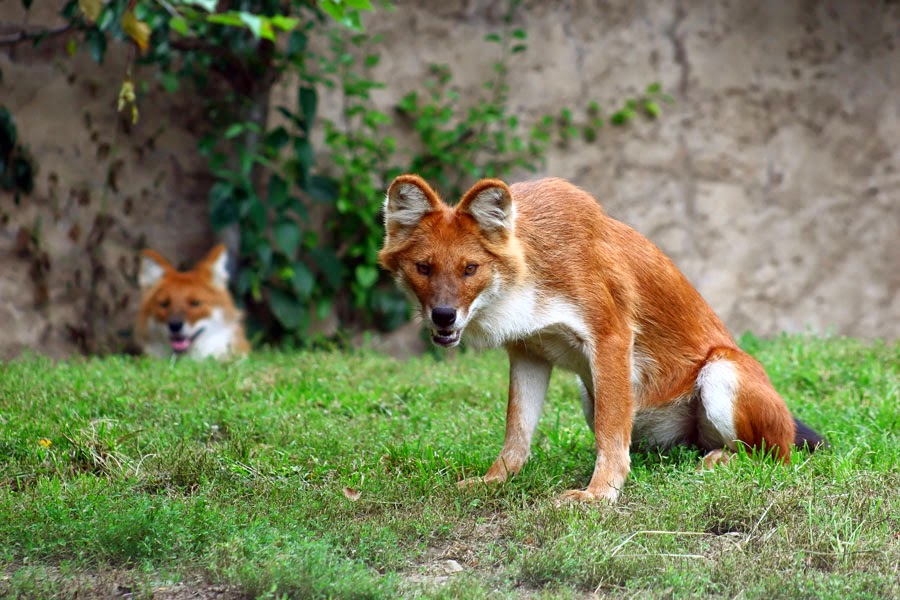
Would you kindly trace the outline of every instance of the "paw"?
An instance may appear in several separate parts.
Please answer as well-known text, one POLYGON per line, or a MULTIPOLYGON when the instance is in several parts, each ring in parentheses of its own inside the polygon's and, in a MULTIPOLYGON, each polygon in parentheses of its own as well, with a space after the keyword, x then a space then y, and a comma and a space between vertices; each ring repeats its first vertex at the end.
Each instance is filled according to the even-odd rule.
POLYGON ((478 486, 485 485, 494 485, 502 483, 506 480, 506 477, 494 476, 489 474, 482 477, 470 477, 457 482, 458 489, 465 490, 471 489, 478 486))
POLYGON ((723 449, 717 449, 706 454, 701 460, 697 470, 710 470, 714 468, 718 465, 726 465, 733 457, 732 453, 723 449))
POLYGON ((461 490, 468 490, 480 485, 484 485, 486 483, 483 477, 470 477, 457 482, 457 488, 461 490))
POLYGON ((580 503, 616 503, 619 493, 615 488, 607 487, 606 490, 601 491, 589 490, 569 490, 563 493, 559 499, 559 504, 580 503))

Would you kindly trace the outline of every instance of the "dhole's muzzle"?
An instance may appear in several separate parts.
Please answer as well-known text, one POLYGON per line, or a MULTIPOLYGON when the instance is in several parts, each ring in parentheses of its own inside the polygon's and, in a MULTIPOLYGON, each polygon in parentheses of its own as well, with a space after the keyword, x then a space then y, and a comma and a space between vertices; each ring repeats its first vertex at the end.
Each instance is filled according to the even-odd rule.
POLYGON ((432 339, 436 344, 446 347, 451 347, 457 345, 461 339, 462 328, 454 328, 457 320, 457 310, 450 306, 436 306, 431 310, 432 334, 432 339))

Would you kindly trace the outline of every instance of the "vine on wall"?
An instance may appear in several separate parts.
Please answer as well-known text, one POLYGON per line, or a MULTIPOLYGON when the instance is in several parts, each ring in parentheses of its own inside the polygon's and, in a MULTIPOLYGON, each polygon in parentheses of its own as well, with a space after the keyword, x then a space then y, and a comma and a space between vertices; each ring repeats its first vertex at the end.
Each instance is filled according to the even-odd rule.
MULTIPOLYGON (((22 31, 14 43, 38 43, 50 36, 69 35, 68 51, 86 50, 100 63, 114 41, 125 42, 133 63, 154 65, 155 82, 167 90, 192 93, 204 109, 206 132, 198 143, 213 178, 209 196, 210 222, 238 257, 234 290, 247 309, 258 340, 306 344, 311 323, 334 315, 342 326, 392 329, 408 319, 408 304, 376 264, 383 233, 380 211, 386 186, 400 172, 418 172, 453 198, 480 177, 505 177, 514 172, 539 170, 552 144, 565 144, 578 137, 592 143, 605 124, 624 125, 640 115, 657 118, 661 102, 670 100, 655 83, 605 118, 597 102, 525 123, 511 108, 508 74, 517 57, 527 51, 528 31, 514 25, 520 1, 512 0, 500 30, 484 36, 485 45, 494 48, 497 57, 476 98, 460 98, 450 65, 430 65, 422 88, 406 92, 391 113, 378 109, 371 93, 387 86, 372 75, 380 60, 379 39, 362 31, 360 12, 373 9, 369 0, 338 1, 308 0, 247 0, 231 4, 212 0, 69 0, 62 11, 68 25, 49 32, 22 31), (288 74, 297 84, 293 103, 271 107, 271 89, 288 74), (321 119, 318 114, 319 93, 327 87, 341 98, 337 119, 321 119), (317 55, 308 48, 313 36, 327 36, 326 49, 317 55), (396 138, 413 139, 412 150, 399 151, 396 138), (323 146, 316 147, 313 134, 318 126, 325 132, 323 146)), ((120 107, 132 119, 139 118, 140 99, 152 82, 132 80, 131 67, 127 68, 119 91, 120 107)), ((12 156, 24 156, 14 142, 12 156)), ((8 159, 0 176, 11 172, 8 159)), ((0 152, 8 147, 0 134, 0 152)))

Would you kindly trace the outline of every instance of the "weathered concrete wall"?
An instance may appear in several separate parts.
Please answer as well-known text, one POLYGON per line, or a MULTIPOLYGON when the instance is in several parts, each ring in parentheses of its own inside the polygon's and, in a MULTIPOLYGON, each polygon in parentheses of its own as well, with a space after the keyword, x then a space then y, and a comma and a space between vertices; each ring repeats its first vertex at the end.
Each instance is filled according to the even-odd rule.
MULTIPOLYGON (((529 2, 517 13, 516 24, 529 30, 528 50, 511 61, 512 104, 525 121, 565 106, 579 110, 592 98, 609 108, 656 80, 678 100, 659 121, 603 130, 594 144, 577 141, 551 151, 543 174, 566 177, 596 195, 612 215, 637 227, 671 256, 735 332, 829 331, 861 337, 900 337, 900 3, 883 1, 763 2, 661 2, 617 0, 613 2, 529 2)), ((107 64, 99 68, 83 55, 69 60, 59 45, 0 53, 0 102, 13 110, 22 138, 41 163, 36 192, 19 206, 0 193, 0 321, 8 331, 0 343, 0 358, 29 349, 61 356, 77 350, 79 334, 90 322, 94 347, 114 347, 136 311, 135 251, 145 243, 185 262, 201 256, 209 244, 203 162, 196 157, 195 120, 187 103, 156 92, 141 100, 142 122, 129 130, 111 112, 125 57, 111 45, 107 64), (39 222, 39 249, 22 237, 39 222)), ((377 76, 391 84, 377 99, 386 108, 420 83, 429 63, 449 63, 462 92, 471 93, 490 76, 496 48, 482 38, 501 26, 505 2, 449 0, 442 2, 398 2, 393 13, 381 12, 367 20, 371 32, 386 34, 377 76)), ((16 6, 0 2, 0 21, 8 21, 16 6)), ((42 21, 51 24, 55 7, 45 6, 42 21)))
MULTIPOLYGON (((177 261, 198 259, 210 245, 206 192, 209 182, 196 151, 196 126, 200 121, 190 102, 154 90, 141 98, 139 123, 132 125, 129 117, 116 114, 116 99, 125 71, 128 48, 122 44, 110 44, 104 65, 97 65, 83 50, 71 59, 65 49, 65 39, 55 39, 34 50, 29 43, 0 51, 0 104, 12 111, 21 142, 28 147, 38 164, 35 191, 16 205, 11 194, 0 192, 0 325, 5 329, 0 345, 0 358, 8 358, 28 350, 62 357, 77 352, 115 351, 126 347, 137 308, 137 259, 139 250, 149 244, 177 261)), ((28 23, 53 27, 61 24, 56 15, 64 2, 36 2, 28 23)), ((22 22, 20 2, 0 2, 0 22, 22 22)), ((136 72, 136 79, 152 80, 152 73, 136 72)))
MULTIPOLYGON (((556 114, 562 106, 577 109, 593 99, 610 108, 657 80, 678 100, 657 123, 605 129, 594 144, 575 143, 552 150, 544 174, 568 178, 594 194, 612 215, 636 227, 668 253, 735 332, 816 331, 895 339, 900 333, 900 7, 896 2, 863 1, 799 2, 658 2, 530 2, 518 13, 515 24, 529 31, 528 51, 513 58, 511 80, 513 103, 523 115, 556 114)), ((427 62, 449 63, 466 93, 488 78, 496 53, 482 36, 500 27, 504 2, 473 1, 432 3, 400 2, 392 15, 381 14, 370 20, 370 30, 385 34, 386 46, 379 74, 396 90, 413 89, 427 62)))

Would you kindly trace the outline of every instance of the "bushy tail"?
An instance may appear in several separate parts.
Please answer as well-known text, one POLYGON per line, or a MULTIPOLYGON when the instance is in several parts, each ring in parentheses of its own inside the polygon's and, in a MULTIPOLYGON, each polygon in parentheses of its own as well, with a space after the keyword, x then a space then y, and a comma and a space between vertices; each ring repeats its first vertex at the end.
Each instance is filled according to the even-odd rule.
POLYGON ((812 451, 819 449, 827 448, 829 445, 823 437, 800 420, 794 417, 794 421, 796 426, 796 432, 794 444, 801 449, 805 447, 812 451))

